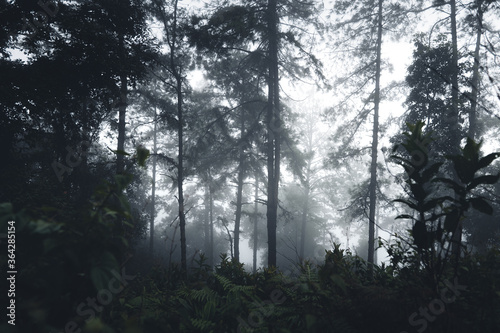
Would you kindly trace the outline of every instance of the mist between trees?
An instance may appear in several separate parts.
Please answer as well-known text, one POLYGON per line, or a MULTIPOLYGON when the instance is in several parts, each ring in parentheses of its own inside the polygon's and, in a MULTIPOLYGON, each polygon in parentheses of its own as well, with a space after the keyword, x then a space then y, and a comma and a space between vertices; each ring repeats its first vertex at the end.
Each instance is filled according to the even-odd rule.
POLYGON ((0 1, 0 203, 1 235, 7 235, 8 223, 15 224, 15 249, 7 246, 1 261, 6 273, 15 262, 15 290, 8 311, 16 319, 0 325, 3 332, 495 332, 500 326, 500 230, 499 139, 500 111, 498 2, 493 0, 449 1, 293 1, 283 0, 189 1, 168 0, 0 1), (401 71, 403 53, 399 49, 414 50, 401 71), (135 278, 116 278, 125 265, 135 278))

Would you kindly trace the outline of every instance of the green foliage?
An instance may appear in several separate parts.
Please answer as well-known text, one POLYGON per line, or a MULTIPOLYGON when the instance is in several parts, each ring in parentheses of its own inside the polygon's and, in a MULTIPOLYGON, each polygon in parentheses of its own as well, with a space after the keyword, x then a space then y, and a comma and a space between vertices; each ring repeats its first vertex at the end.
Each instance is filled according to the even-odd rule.
MULTIPOLYGON (((432 290, 426 286, 425 277, 418 269, 410 273, 405 271, 409 262, 404 260, 405 266, 374 267, 372 280, 368 278, 368 267, 364 261, 335 245, 332 250, 326 252, 325 262, 318 266, 308 263, 302 265, 300 274, 294 278, 285 276, 274 269, 264 270, 252 275, 245 273, 247 284, 235 283, 234 279, 242 275, 238 265, 232 265, 227 258, 223 258, 224 275, 210 272, 205 281, 194 280, 189 284, 180 284, 173 288, 160 288, 151 277, 141 277, 133 281, 133 285, 124 292, 118 303, 114 303, 111 315, 106 323, 120 332, 162 332, 166 331, 185 332, 276 332, 276 327, 281 332, 375 332, 411 330, 408 326, 408 318, 436 297, 432 290)), ((458 333, 487 331, 499 323, 494 313, 500 309, 500 294, 496 287, 500 281, 499 269, 500 253, 496 249, 485 256, 465 256, 462 263, 460 284, 466 286, 466 290, 447 307, 446 313, 429 323, 429 331, 446 332, 446 328, 451 326, 458 333)), ((404 247, 400 244, 393 247, 395 252, 404 247)))
MULTIPOLYGON (((409 316, 436 296, 428 286, 426 276, 419 268, 419 263, 411 260, 418 257, 401 241, 389 245, 390 265, 373 268, 373 278, 369 277, 368 264, 337 245, 325 253, 325 261, 320 265, 304 262, 297 277, 287 277, 273 267, 251 275, 244 271, 242 265, 224 256, 214 272, 206 265, 204 256, 199 256, 187 282, 181 278, 180 270, 174 266, 168 269, 157 267, 148 275, 138 276, 107 306, 100 316, 85 323, 80 317, 82 332, 246 332, 276 332, 275 327, 281 332, 346 332, 401 331, 407 329, 409 316)), ((500 266, 500 253, 496 249, 483 256, 467 255, 462 259, 460 281, 468 289, 447 308, 448 315, 440 315, 436 321, 429 323, 433 331, 444 331, 449 324, 456 328, 453 332, 482 332, 498 326, 498 318, 494 314, 500 310, 500 266)), ((1 215, 5 220, 15 218, 20 229, 30 228, 30 232, 53 237, 59 233, 68 236, 64 225, 44 223, 23 218, 22 212, 13 216, 11 206, 3 203, 0 207, 1 215)), ((89 272, 98 266, 103 272, 115 265, 110 252, 103 251, 98 262, 90 263, 89 272)), ((47 312, 62 311, 55 301, 44 308, 47 312)), ((86 288, 77 302, 94 293, 91 288, 86 288)), ((62 273, 65 279, 75 278, 67 272, 62 273)), ((38 270, 39 282, 43 283, 44 275, 38 270)), ((39 327, 33 326, 29 331, 40 331, 39 327)), ((87 286, 91 286, 89 273, 87 286)))
MULTIPOLYGON (((6 232, 7 221, 15 221, 17 245, 16 254, 16 263, 18 270, 16 285, 16 300, 18 304, 18 318, 25 318, 19 322, 19 327, 25 331, 44 331, 50 328, 54 330, 58 327, 63 327, 76 313, 76 307, 88 297, 104 290, 108 290, 110 281, 120 274, 122 265, 128 258, 129 242, 133 236, 134 222, 131 217, 130 206, 125 195, 125 190, 132 179, 131 174, 115 175, 113 181, 103 181, 93 194, 87 205, 82 205, 78 213, 79 220, 66 219, 66 215, 56 207, 40 207, 37 218, 32 217, 33 213, 25 210, 15 211, 13 205, 9 203, 0 204, 0 218, 1 232, 6 232)), ((113 332, 98 321, 83 322, 81 316, 76 322, 87 332, 113 332)))
MULTIPOLYGON (((439 35, 433 40, 430 46, 426 36, 420 35, 415 38, 415 48, 413 54, 413 62, 408 68, 408 73, 406 77, 406 82, 410 89, 406 102, 408 109, 405 122, 414 124, 424 120, 428 130, 432 131, 436 140, 434 144, 436 152, 443 154, 457 149, 458 141, 464 134, 462 126, 458 129, 452 120, 455 116, 461 125, 467 111, 467 101, 464 93, 459 95, 460 115, 453 115, 452 98, 452 80, 453 74, 456 69, 452 62, 452 45, 444 35, 439 35)), ((458 69, 458 75, 463 80, 467 75, 465 66, 461 64, 458 69)), ((468 82, 459 82, 465 86, 469 84, 468 82)))
POLYGON ((408 187, 409 199, 395 199, 407 206, 415 213, 401 215, 396 218, 413 219, 413 226, 411 232, 414 248, 420 255, 422 263, 437 285, 450 255, 450 250, 461 221, 471 207, 483 213, 492 214, 493 210, 491 206, 482 195, 476 193, 483 186, 496 183, 500 177, 500 173, 496 175, 490 175, 481 173, 483 169, 489 166, 495 159, 499 157, 500 153, 493 153, 480 158, 481 143, 476 143, 469 138, 459 154, 446 156, 447 160, 451 161, 455 177, 443 177, 438 174, 443 162, 431 162, 429 158, 431 138, 430 133, 423 134, 423 123, 419 122, 415 125, 408 124, 409 132, 403 133, 406 138, 401 145, 405 151, 406 155, 392 155, 394 159, 404 167, 407 176, 406 183, 408 187), (449 194, 442 194, 435 185, 451 189, 449 194))
MULTIPOLYGON (((396 199, 395 202, 400 202, 406 205, 416 213, 416 215, 403 214, 396 217, 414 220, 412 235, 415 244, 419 251, 426 250, 433 247, 436 241, 441 242, 443 234, 442 225, 439 220, 445 213, 439 209, 443 203, 449 197, 436 197, 430 195, 436 190, 433 186, 433 182, 443 162, 430 163, 429 158, 429 147, 432 140, 429 132, 424 134, 422 130, 424 125, 421 121, 414 125, 408 124, 409 132, 403 133, 405 140, 401 145, 407 154, 403 156, 395 155, 390 156, 404 167, 407 176, 406 183, 409 189, 410 199, 396 199)), ((393 149, 396 151, 398 146, 393 149)))
POLYGON ((229 279, 234 283, 245 284, 248 282, 248 276, 243 267, 245 265, 234 260, 230 260, 226 253, 220 255, 221 259, 220 264, 216 267, 215 271, 216 273, 229 279))

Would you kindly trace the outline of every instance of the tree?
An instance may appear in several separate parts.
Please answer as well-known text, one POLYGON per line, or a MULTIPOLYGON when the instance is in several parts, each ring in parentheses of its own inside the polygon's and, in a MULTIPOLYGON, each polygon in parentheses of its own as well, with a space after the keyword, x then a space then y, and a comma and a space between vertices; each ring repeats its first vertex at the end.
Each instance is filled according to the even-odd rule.
MULTIPOLYGON (((297 150, 302 152, 296 154, 294 163, 299 170, 297 178, 299 179, 303 195, 302 199, 300 223, 300 241, 298 254, 300 261, 312 256, 313 246, 317 240, 309 233, 313 230, 319 227, 313 223, 320 219, 322 208, 318 201, 322 201, 323 195, 323 186, 329 175, 323 171, 323 166, 324 154, 327 153, 327 132, 321 128, 321 122, 318 118, 321 108, 318 102, 309 99, 297 105, 297 107, 300 111, 297 122, 293 124, 299 128, 297 150)), ((313 234, 317 234, 314 230, 313 234)))
POLYGON ((217 122, 225 122, 223 127, 212 126, 206 130, 213 132, 222 129, 226 145, 216 144, 220 151, 215 153, 217 157, 217 164, 225 162, 230 165, 235 165, 234 171, 226 170, 226 172, 235 173, 236 193, 234 203, 235 207, 234 230, 234 259, 239 261, 240 230, 242 215, 244 183, 252 169, 257 169, 261 167, 258 150, 263 144, 261 139, 264 131, 262 124, 262 107, 265 103, 263 95, 259 86, 263 80, 254 73, 255 69, 247 65, 250 60, 246 59, 246 55, 241 53, 234 53, 233 57, 220 59, 214 61, 206 60, 204 65, 207 73, 206 78, 213 82, 215 87, 212 93, 218 97, 219 108, 222 114, 214 114, 214 119, 209 120, 209 124, 217 122), (230 135, 233 131, 237 135, 230 135), (222 107, 227 104, 231 107, 222 107))
MULTIPOLYGON (((265 78, 267 87, 266 124, 267 136, 267 194, 268 262, 269 266, 276 266, 276 231, 280 166, 282 135, 285 129, 281 120, 281 114, 279 74, 285 72, 292 77, 297 74, 301 75, 315 75, 320 76, 320 62, 312 53, 305 50, 302 45, 299 34, 308 35, 307 29, 298 29, 296 22, 302 20, 309 27, 313 26, 315 8, 311 2, 288 2, 278 5, 277 0, 270 0, 266 2, 250 3, 244 2, 240 5, 230 4, 224 7, 217 8, 208 19, 198 16, 193 17, 192 22, 191 40, 200 48, 226 56, 231 56, 230 52, 235 50, 247 53, 248 59, 253 61, 253 68, 260 78, 265 78), (303 56, 301 64, 287 62, 286 57, 279 57, 279 53, 286 49, 289 53, 293 48, 303 56), (280 18, 287 21, 287 31, 281 31, 280 18)), ((292 59, 301 59, 296 56, 292 59)))
POLYGON ((415 50, 413 54, 414 59, 413 63, 409 66, 406 81, 410 89, 406 104, 409 110, 405 118, 405 122, 414 123, 420 120, 425 122, 429 129, 435 132, 436 137, 437 153, 444 154, 452 149, 453 143, 452 127, 447 117, 442 117, 443 112, 447 114, 452 107, 451 96, 452 89, 451 78, 453 72, 452 55, 452 48, 449 42, 441 35, 435 42, 436 46, 427 46, 418 39, 415 43, 415 50))
MULTIPOLYGON (((178 154, 176 163, 177 171, 176 179, 178 195, 178 211, 180 232, 181 250, 181 268, 185 277, 187 277, 187 257, 186 234, 186 222, 184 202, 184 190, 183 186, 184 178, 184 128, 185 124, 184 119, 185 70, 189 59, 186 53, 182 48, 182 32, 180 28, 181 11, 178 5, 178 0, 173 0, 170 4, 162 0, 155 0, 153 4, 153 12, 162 25, 166 45, 169 53, 160 59, 160 65, 167 73, 173 77, 173 82, 167 84, 175 94, 176 104, 177 128, 178 154)), ((167 82, 168 78, 162 78, 167 82)))
POLYGON ((378 138, 380 97, 380 86, 381 64, 382 31, 382 21, 383 17, 382 4, 382 0, 378 0, 378 7, 377 38, 376 47, 375 80, 374 103, 374 108, 373 133, 371 153, 370 180, 370 198, 369 219, 368 262, 374 264, 375 229, 376 196, 377 180, 377 164, 378 142, 378 138))
POLYGON ((257 269, 257 258, 258 238, 258 229, 259 231, 258 224, 259 220, 258 211, 259 189, 259 176, 257 172, 256 172, 255 176, 254 195, 254 208, 252 217, 253 223, 253 259, 253 273, 256 273, 257 269))
POLYGON ((277 0, 269 0, 267 8, 268 48, 268 96, 266 116, 267 136, 267 181, 267 191, 268 195, 267 206, 268 253, 268 267, 276 267, 276 237, 277 217, 278 195, 280 172, 281 142, 280 135, 281 137, 280 98, 278 58, 278 46, 280 42, 278 35, 278 25, 279 21, 277 9, 277 0))
POLYGON ((475 140, 477 133, 477 105, 479 94, 479 84, 480 80, 479 75, 480 59, 480 55, 481 39, 483 31, 482 24, 483 26, 483 14, 484 10, 482 7, 484 1, 475 1, 477 2, 473 5, 477 7, 476 19, 474 25, 476 32, 476 39, 474 52, 474 56, 473 75, 471 81, 471 85, 472 91, 470 99, 471 99, 471 105, 469 117, 469 125, 468 136, 475 140))
MULTIPOLYGON (((45 152, 42 158, 36 157, 28 168, 40 163, 49 167, 42 169, 50 171, 37 181, 30 181, 34 185, 51 184, 52 189, 47 189, 49 193, 63 193, 64 188, 72 188, 70 197, 78 201, 87 200, 99 178, 87 163, 94 163, 93 158, 84 153, 96 139, 101 125, 110 119, 111 112, 119 105, 120 93, 117 84, 122 74, 127 75, 130 84, 139 81, 143 76, 152 54, 145 27, 144 11, 133 1, 116 4, 111 1, 99 2, 88 1, 84 3, 59 3, 51 8, 58 13, 50 18, 52 24, 41 24, 36 27, 36 34, 31 31, 32 27, 23 23, 22 14, 29 15, 35 7, 41 11, 40 5, 18 2, 6 7, 5 15, 19 18, 19 23, 10 26, 11 46, 26 53, 27 57, 24 61, 1 61, 3 74, 1 86, 10 92, 0 102, 7 112, 6 119, 13 131, 24 128, 20 131, 21 137, 33 139, 43 145, 45 152), (120 48, 118 34, 123 36, 125 46, 120 48), (126 14, 127 19, 115 15, 117 10, 126 14), (32 121, 38 126, 29 126, 32 121), (117 57, 117 51, 121 52, 121 57, 117 57)), ((43 200, 51 200, 51 195, 42 196, 43 200)), ((30 155, 34 154, 37 150, 31 150, 30 155)))
POLYGON ((409 132, 404 133, 405 139, 401 144, 401 149, 397 145, 393 151, 399 153, 391 156, 405 169, 409 197, 395 200, 404 204, 413 210, 414 214, 403 214, 397 217, 414 221, 411 233, 413 240, 413 245, 420 258, 422 264, 426 271, 434 289, 437 290, 442 277, 446 272, 445 267, 454 256, 454 275, 458 273, 458 266, 459 258, 454 251, 456 234, 461 231, 457 226, 461 224, 468 211, 472 208, 486 214, 493 214, 493 208, 478 191, 486 186, 497 183, 500 177, 500 173, 494 174, 485 174, 483 170, 499 157, 500 153, 493 153, 485 156, 481 154, 481 143, 475 143, 470 137, 458 154, 452 154, 445 156, 450 162, 455 173, 448 176, 440 177, 439 170, 444 163, 442 156, 437 160, 431 159, 429 153, 432 141, 431 133, 423 131, 424 123, 419 121, 416 125, 408 124, 409 132), (436 184, 441 184, 447 187, 452 191, 453 195, 442 195, 436 191, 436 184), (401 155, 402 150, 407 154, 401 155))
POLYGON ((158 120, 156 106, 154 109, 154 118, 153 123, 154 121, 153 138, 153 155, 152 160, 153 158, 152 178, 151 201, 151 206, 150 227, 149 225, 150 231, 150 253, 153 254, 154 252, 154 235, 155 237, 154 231, 155 227, 156 207, 156 174, 157 158, 156 156, 158 152, 157 147, 157 126, 158 120))
POLYGON ((199 112, 195 112, 196 121, 190 121, 191 128, 189 132, 191 139, 193 142, 188 150, 188 161, 192 166, 193 172, 201 181, 204 193, 204 205, 205 209, 204 216, 205 253, 207 254, 209 266, 213 266, 216 260, 214 253, 215 246, 214 241, 214 230, 215 224, 214 201, 219 193, 223 191, 229 177, 233 174, 231 168, 231 163, 234 159, 231 153, 234 148, 232 138, 228 135, 227 121, 223 115, 228 113, 223 107, 209 103, 213 100, 211 93, 205 94, 193 108, 199 112))
MULTIPOLYGON (((375 214, 377 207, 376 201, 377 177, 378 140, 379 132, 379 112, 382 95, 381 94, 380 79, 382 67, 382 60, 381 56, 383 31, 387 25, 395 26, 401 23, 401 18, 398 14, 406 10, 398 3, 388 3, 385 7, 383 0, 378 1, 367 1, 362 3, 342 1, 336 3, 334 10, 338 15, 349 16, 345 21, 341 21, 338 25, 347 35, 354 37, 347 40, 343 36, 339 47, 345 47, 352 43, 352 49, 358 53, 360 61, 352 72, 346 74, 348 78, 341 78, 340 82, 346 84, 354 81, 354 91, 348 94, 347 98, 338 105, 343 108, 352 97, 356 97, 365 92, 366 87, 373 87, 369 84, 375 85, 373 89, 369 88, 368 98, 363 99, 363 103, 360 107, 359 115, 352 123, 354 131, 351 135, 357 132, 361 124, 373 109, 372 141, 370 149, 371 153, 369 192, 370 202, 368 220, 369 227, 368 248, 368 262, 372 265, 374 260, 375 224, 375 214), (373 108, 367 106, 373 102, 373 108)), ((349 145, 350 139, 344 141, 349 145)), ((348 52, 348 56, 352 56, 352 53, 348 52)), ((345 152, 349 151, 342 148, 345 152)))
MULTIPOLYGON (((417 38, 413 64, 409 68, 409 74, 407 80, 411 90, 407 102, 410 112, 406 120, 412 123, 422 120, 426 122, 430 129, 434 130, 437 148, 435 152, 439 154, 458 154, 460 147, 460 141, 467 131, 470 137, 476 137, 478 133, 477 110, 479 92, 480 46, 481 42, 483 14, 492 2, 486 1, 475 1, 466 7, 475 14, 466 15, 465 21, 472 29, 475 35, 475 42, 471 66, 466 60, 466 54, 459 54, 460 43, 458 39, 457 16, 458 9, 456 1, 445 2, 436 2, 437 7, 449 5, 449 14, 445 17, 451 37, 449 42, 442 34, 433 40, 433 45, 424 42, 422 36, 417 38), (465 125, 468 117, 468 129, 465 125), (470 86, 471 92, 466 92, 470 86)), ((455 234, 453 251, 455 257, 459 257, 462 240, 462 227, 460 222, 455 234)), ((446 172, 453 173, 451 162, 446 172)))

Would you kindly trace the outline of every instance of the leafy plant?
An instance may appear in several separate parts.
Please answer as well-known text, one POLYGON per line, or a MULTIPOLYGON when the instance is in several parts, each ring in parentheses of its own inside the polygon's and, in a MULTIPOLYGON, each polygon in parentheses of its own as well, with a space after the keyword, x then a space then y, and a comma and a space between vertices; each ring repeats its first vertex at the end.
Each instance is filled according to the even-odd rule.
MULTIPOLYGON (((409 132, 404 132, 405 140, 401 145, 404 149, 403 154, 395 154, 391 156, 405 169, 408 198, 401 198, 393 201, 404 203, 414 213, 400 215, 396 218, 409 219, 413 221, 411 236, 413 240, 413 247, 420 257, 421 263, 428 273, 435 287, 439 284, 440 278, 451 255, 451 250, 456 234, 459 230, 461 221, 470 207, 485 213, 490 214, 494 211, 484 197, 476 193, 481 186, 493 184, 498 181, 500 174, 494 175, 486 175, 479 173, 487 167, 498 157, 500 153, 493 153, 480 158, 481 143, 476 143, 469 138, 459 154, 445 156, 451 163, 455 177, 440 176, 440 169, 445 161, 433 161, 429 159, 432 140, 431 133, 423 133, 424 122, 419 122, 414 125, 408 124, 409 132), (450 189, 449 193, 442 193, 443 186, 450 189)), ((397 150, 397 145, 393 152, 397 150)))
MULTIPOLYGON (((16 259, 18 267, 16 298, 20 318, 27 318, 18 324, 22 331, 40 332, 49 330, 56 331, 72 320, 83 328, 87 317, 77 316, 77 307, 99 291, 108 290, 109 283, 120 273, 120 268, 127 259, 127 253, 134 223, 131 218, 130 207, 124 192, 132 179, 129 174, 115 175, 112 181, 103 181, 87 204, 81 205, 78 220, 66 219, 64 214, 59 214, 58 207, 42 207, 37 211, 41 214, 34 219, 32 213, 22 210, 16 212, 11 203, 0 203, 0 227, 7 226, 7 221, 15 221, 17 242, 16 259)), ((87 325, 99 327, 101 322, 88 320, 87 325)), ((96 331, 88 326, 87 331, 91 332, 96 331)))

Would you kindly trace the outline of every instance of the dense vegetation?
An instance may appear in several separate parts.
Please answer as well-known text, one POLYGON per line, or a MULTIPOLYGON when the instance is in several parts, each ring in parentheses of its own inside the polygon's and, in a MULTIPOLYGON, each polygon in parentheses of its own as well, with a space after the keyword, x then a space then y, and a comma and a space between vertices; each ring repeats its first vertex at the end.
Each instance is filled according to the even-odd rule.
POLYGON ((497 61, 499 4, 494 0, 454 1, 334 1, 323 5, 315 1, 248 0, 185 4, 177 0, 0 1, 0 214, 0 267, 6 274, 0 289, 8 295, 1 332, 497 332, 500 328, 500 209, 499 90, 497 61), (388 38, 415 46, 403 82, 384 81, 394 59, 384 54, 388 38), (403 106, 399 112, 391 112, 391 98, 403 106))

